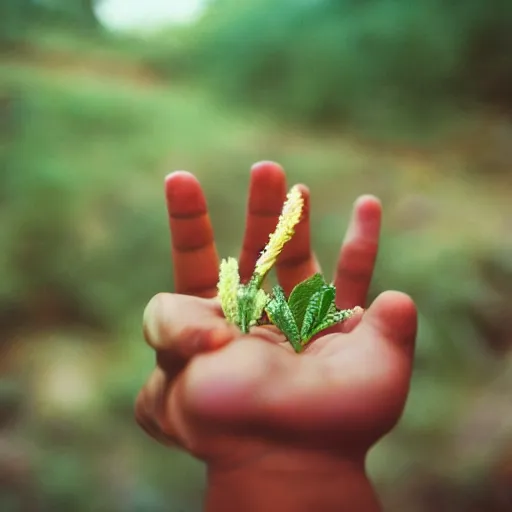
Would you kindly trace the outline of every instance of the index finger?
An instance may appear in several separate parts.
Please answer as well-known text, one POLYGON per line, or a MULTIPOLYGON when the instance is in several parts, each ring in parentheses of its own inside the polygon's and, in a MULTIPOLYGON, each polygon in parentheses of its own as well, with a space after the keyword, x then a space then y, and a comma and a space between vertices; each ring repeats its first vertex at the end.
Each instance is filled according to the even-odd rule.
MULTIPOLYGON (((240 258, 240 274, 243 282, 248 281, 254 271, 255 263, 268 241, 271 233, 275 231, 286 197, 286 177, 283 169, 277 162, 263 161, 254 165, 251 170, 251 174, 245 233, 242 252, 240 258)), ((286 245, 277 261, 276 270, 279 283, 288 294, 296 284, 321 270, 311 249, 309 210, 310 196, 308 187, 300 185, 301 193, 304 200, 304 209, 299 223, 296 227, 294 236, 286 245)))
POLYGON ((246 217, 246 225, 242 249, 239 260, 240 274, 242 282, 248 282, 254 270, 255 264, 260 254, 269 240, 269 235, 275 230, 286 194, 286 180, 284 171, 281 166, 273 162, 261 162, 254 165, 251 170, 249 194, 246 217))
POLYGON ((219 260, 214 240, 213 230, 207 208, 207 203, 199 182, 193 174, 183 171, 176 171, 167 176, 165 183, 165 191, 172 242, 172 255, 175 289, 177 293, 202 297, 216 297, 218 276, 219 260))

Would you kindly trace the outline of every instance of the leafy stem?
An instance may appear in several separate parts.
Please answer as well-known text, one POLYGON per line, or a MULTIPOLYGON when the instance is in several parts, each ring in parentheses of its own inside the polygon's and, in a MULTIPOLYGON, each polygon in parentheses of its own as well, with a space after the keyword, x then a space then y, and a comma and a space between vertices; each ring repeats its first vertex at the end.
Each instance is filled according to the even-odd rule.
POLYGON ((321 274, 317 274, 295 286, 287 301, 283 289, 279 286, 275 286, 270 297, 261 289, 266 276, 275 263, 284 246, 293 236, 295 227, 300 220, 304 202, 299 190, 296 185, 290 191, 284 204, 276 229, 270 236, 267 244, 256 262, 254 273, 247 284, 240 283, 238 263, 234 258, 223 259, 220 266, 218 288, 218 294, 224 314, 228 322, 235 324, 245 333, 249 333, 251 327, 262 323, 262 317, 265 311, 271 324, 275 325, 286 337, 296 352, 301 352, 316 334, 352 316, 356 310, 338 310, 335 305, 335 286, 326 283, 321 274))
POLYGON ((359 309, 337 310, 335 303, 335 286, 326 283, 321 274, 316 274, 310 278, 300 283, 294 288, 287 301, 281 286, 274 286, 273 294, 265 309, 271 322, 282 331, 296 352, 301 352, 314 336, 322 331, 335 325, 351 317, 359 309))
POLYGON ((254 272, 248 284, 241 284, 237 262, 233 257, 221 262, 218 287, 219 296, 224 314, 228 321, 238 326, 244 333, 248 333, 251 326, 256 325, 262 314, 266 305, 271 298, 261 289, 266 276, 276 261, 284 246, 293 237, 295 225, 299 222, 304 204, 299 188, 295 186, 290 191, 285 202, 275 231, 270 235, 269 240, 259 257, 256 263, 254 272))

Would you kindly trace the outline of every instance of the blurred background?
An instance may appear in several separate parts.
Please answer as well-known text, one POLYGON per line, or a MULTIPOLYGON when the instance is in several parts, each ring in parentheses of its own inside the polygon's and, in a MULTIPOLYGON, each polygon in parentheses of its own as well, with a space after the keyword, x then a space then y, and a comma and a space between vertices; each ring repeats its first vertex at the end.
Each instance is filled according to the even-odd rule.
POLYGON ((152 368, 154 358, 141 339, 142 309, 154 293, 173 290, 163 179, 170 170, 185 169, 194 172, 204 184, 222 257, 239 253, 250 166, 261 159, 277 160, 286 168, 290 183, 306 182, 312 191, 313 240, 325 270, 333 268, 353 202, 360 193, 378 194, 384 205, 384 233, 371 297, 389 287, 411 293, 420 310, 420 333, 411 395, 401 425, 371 452, 369 469, 388 510, 403 512, 512 511, 512 3, 508 0, 194 0, 2 0, 0 8, 0 336, 0 507, 1 511, 200 512, 204 483, 203 466, 187 456, 161 448, 138 429, 132 417, 133 400, 152 368))

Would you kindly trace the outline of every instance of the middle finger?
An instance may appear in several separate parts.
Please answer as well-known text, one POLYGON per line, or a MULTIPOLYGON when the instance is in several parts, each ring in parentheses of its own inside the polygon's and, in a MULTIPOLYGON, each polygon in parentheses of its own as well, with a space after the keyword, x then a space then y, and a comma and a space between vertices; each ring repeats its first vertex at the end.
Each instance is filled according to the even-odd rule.
MULTIPOLYGON (((286 196, 286 179, 284 171, 278 164, 271 162, 261 162, 252 167, 247 218, 242 254, 240 258, 240 273, 242 281, 246 282, 252 275, 256 261, 269 239, 270 234, 275 230, 286 196)), ((290 242, 286 244, 276 264, 276 270, 279 283, 284 289, 287 294, 301 281, 320 271, 315 255, 311 252, 309 215, 310 207, 309 189, 301 184, 301 190, 304 200, 304 210, 300 221, 295 230, 295 234, 290 242)))

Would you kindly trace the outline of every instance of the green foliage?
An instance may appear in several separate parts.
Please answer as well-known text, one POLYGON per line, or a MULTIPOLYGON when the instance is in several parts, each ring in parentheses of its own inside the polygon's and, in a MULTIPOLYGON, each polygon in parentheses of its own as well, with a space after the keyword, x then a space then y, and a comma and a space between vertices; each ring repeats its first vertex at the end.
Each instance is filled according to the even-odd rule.
MULTIPOLYGON (((490 9, 486 0, 449 3, 438 0, 421 0, 412 3, 406 0, 339 1, 247 0, 242 3, 233 1, 214 1, 201 21, 191 29, 187 68, 196 72, 198 77, 226 98, 266 109, 283 118, 324 125, 330 123, 380 133, 388 131, 390 123, 410 129, 434 129, 446 114, 476 102, 490 102, 511 105, 505 92, 512 87, 512 43, 508 29, 512 24, 512 4, 506 0, 497 0, 490 9)), ((173 68, 173 59, 169 58, 169 66, 173 68)))
POLYGON ((282 288, 277 284, 273 289, 272 297, 265 308, 271 322, 277 326, 284 334, 296 352, 301 352, 314 336, 348 318, 353 314, 353 310, 337 310, 335 303, 336 290, 334 286, 327 284, 320 273, 315 275, 296 285, 292 291, 287 301, 282 288))
POLYGON ((298 328, 294 317, 286 300, 283 290, 280 286, 275 286, 273 290, 273 297, 267 305, 266 310, 270 320, 286 337, 293 347, 296 352, 300 352, 302 348, 300 344, 300 332, 298 328))
MULTIPOLYGON (((35 307, 42 301, 54 302, 58 310, 69 308, 82 318, 77 319, 105 325, 106 320, 132 307, 139 308, 147 298, 163 284, 161 271, 153 265, 141 266, 147 250, 160 256, 164 262, 167 258, 169 245, 165 238, 150 235, 166 229, 165 209, 159 188, 145 192, 138 184, 157 168, 162 152, 167 150, 168 117, 159 104, 143 95, 135 99, 131 93, 118 88, 77 87, 78 83, 61 83, 34 76, 27 82, 23 74, 13 73, 5 89, 8 129, 4 171, 1 176, 3 201, 3 257, 9 271, 0 284, 0 301, 35 307)), ((32 312, 22 309, 32 318, 32 312)))
POLYGON ((309 303, 314 294, 321 290, 326 283, 322 275, 320 274, 315 274, 315 275, 294 287, 288 299, 288 304, 292 313, 299 331, 302 329, 302 323, 309 303))
POLYGON ((2 0, 0 7, 0 43, 17 42, 23 39, 28 29, 37 26, 64 26, 75 29, 98 29, 99 25, 94 10, 95 0, 2 0))
POLYGON ((238 292, 239 314, 239 324, 242 332, 249 333, 250 327, 256 325, 262 314, 266 303, 268 299, 264 291, 262 291, 253 279, 246 285, 240 285, 238 292))

